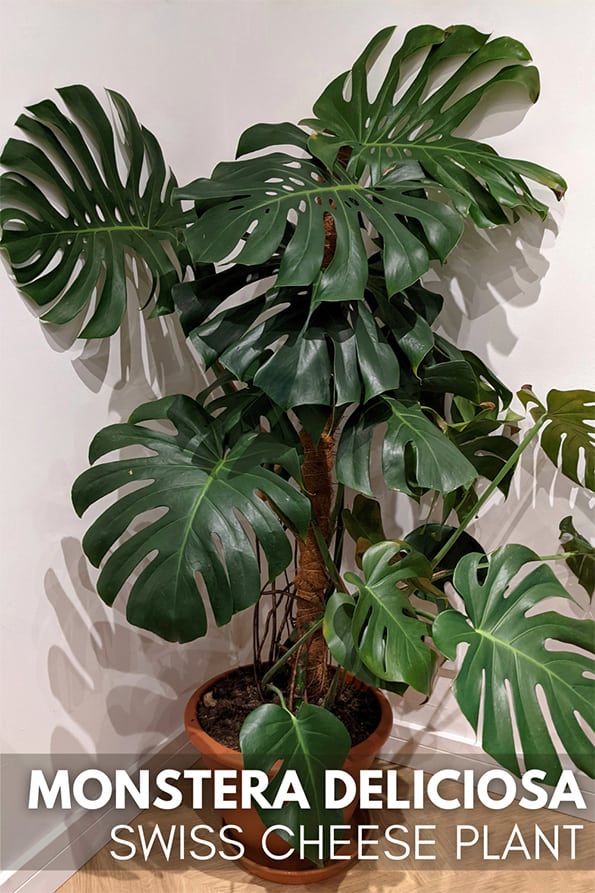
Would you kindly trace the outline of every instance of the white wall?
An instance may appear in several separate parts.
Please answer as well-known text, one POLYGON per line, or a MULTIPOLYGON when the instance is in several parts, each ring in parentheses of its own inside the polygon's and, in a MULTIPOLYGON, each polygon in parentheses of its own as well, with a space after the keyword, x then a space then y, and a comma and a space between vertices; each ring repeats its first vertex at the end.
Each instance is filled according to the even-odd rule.
MULTIPOLYGON (((348 67, 372 34, 385 25, 398 22, 402 33, 423 19, 442 26, 463 21, 495 34, 510 34, 526 42, 542 74, 542 99, 525 114, 518 96, 506 95, 479 132, 504 154, 531 159, 562 172, 570 182, 568 196, 544 228, 533 220, 483 238, 470 232, 440 275, 451 283, 456 300, 444 321, 447 333, 483 356, 514 389, 529 381, 542 396, 551 387, 568 388, 593 385, 593 161, 595 70, 592 64, 593 4, 587 0, 502 0, 498 3, 370 0, 299 0, 3 0, 0 50, 0 144, 13 134, 11 124, 25 105, 49 96, 53 87, 82 81, 98 92, 105 86, 121 91, 160 141, 180 183, 207 174, 218 160, 232 157, 238 133, 256 121, 296 120, 309 114, 313 100, 334 75, 348 67)), ((105 424, 122 419, 140 402, 166 392, 195 388, 185 345, 171 357, 165 333, 175 338, 173 322, 150 322, 152 347, 141 358, 138 312, 131 310, 125 346, 74 342, 65 334, 41 328, 17 294, 4 270, 0 270, 3 437, 0 491, 2 495, 2 609, 0 613, 3 752, 8 753, 59 752, 140 752, 153 750, 179 730, 183 697, 201 680, 242 651, 242 623, 210 643, 173 647, 124 625, 120 611, 105 608, 93 591, 94 573, 83 560, 80 543, 85 524, 76 519, 68 498, 72 481, 86 465, 86 449, 93 434, 105 424)), ((558 520, 574 505, 585 526, 590 504, 540 461, 537 487, 523 481, 509 506, 481 525, 495 543, 523 540, 545 554, 556 550, 558 520)), ((452 726, 450 705, 435 724, 468 739, 466 724, 452 726)), ((414 727, 416 714, 407 709, 403 719, 414 727)), ((397 529, 407 524, 398 502, 397 529)))

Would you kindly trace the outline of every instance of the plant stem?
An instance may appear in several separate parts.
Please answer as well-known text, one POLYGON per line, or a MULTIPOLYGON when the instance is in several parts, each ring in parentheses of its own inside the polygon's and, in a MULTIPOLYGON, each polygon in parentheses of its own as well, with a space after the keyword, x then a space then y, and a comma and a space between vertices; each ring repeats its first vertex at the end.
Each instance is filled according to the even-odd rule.
POLYGON ((511 469, 515 467, 518 460, 522 454, 539 432, 543 425, 547 420, 548 416, 544 413, 530 429, 507 461, 486 489, 474 507, 465 517, 459 526, 439 551, 432 562, 432 567, 437 567, 439 563, 450 550, 482 507, 511 469))
POLYGON ((436 615, 418 608, 414 608, 415 614, 428 620, 433 623, 436 619, 436 615))
POLYGON ((264 675, 262 681, 262 685, 268 685, 269 681, 291 657, 307 639, 315 633, 322 625, 323 621, 323 617, 319 617, 309 628, 285 653, 264 675))

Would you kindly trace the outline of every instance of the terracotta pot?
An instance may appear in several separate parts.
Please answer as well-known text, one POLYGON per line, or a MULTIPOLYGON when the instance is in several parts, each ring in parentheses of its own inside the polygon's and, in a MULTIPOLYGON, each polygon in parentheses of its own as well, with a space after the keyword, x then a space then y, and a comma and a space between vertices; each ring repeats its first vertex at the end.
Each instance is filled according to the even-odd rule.
MULTIPOLYGON (((221 812, 222 824, 233 824, 242 828, 241 841, 245 847, 245 854, 239 861, 249 872, 270 881, 288 884, 302 884, 324 879, 345 870, 356 857, 357 846, 355 838, 336 852, 341 855, 349 855, 351 860, 335 859, 320 868, 314 867, 309 860, 300 860, 295 853, 281 862, 268 858, 262 849, 262 836, 266 829, 255 808, 245 809, 225 809, 221 812)), ((243 770, 242 756, 240 752, 227 747, 214 739, 199 724, 196 714, 197 705, 207 691, 232 671, 227 671, 210 679, 194 692, 187 704, 185 712, 185 726, 189 739, 201 754, 206 768, 243 770)), ((370 767, 375 757, 390 735, 393 723, 392 708, 383 693, 366 685, 353 677, 347 677, 357 687, 371 691, 378 701, 380 709, 380 721, 375 731, 366 739, 350 749, 343 769, 351 774, 357 783, 360 771, 370 767)), ((366 817, 357 812, 357 799, 343 811, 345 824, 367 823, 366 817)), ((288 843, 272 833, 267 840, 267 846, 275 854, 287 854, 288 843)))

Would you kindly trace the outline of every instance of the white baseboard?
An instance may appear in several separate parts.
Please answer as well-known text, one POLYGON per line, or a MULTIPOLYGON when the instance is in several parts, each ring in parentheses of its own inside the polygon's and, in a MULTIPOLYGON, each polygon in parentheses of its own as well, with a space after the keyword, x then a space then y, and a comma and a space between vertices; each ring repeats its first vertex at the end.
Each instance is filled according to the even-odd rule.
MULTIPOLYGON (((138 815, 138 809, 133 806, 125 810, 119 809, 116 817, 114 808, 110 806, 98 815, 79 808, 72 811, 72 819, 67 826, 62 825, 48 838, 36 842, 27 853, 26 863, 42 866, 34 869, 26 868, 0 872, 0 888, 3 893, 52 893, 79 869, 109 841, 111 830, 115 824, 128 823, 138 815)), ((141 761, 131 756, 131 765, 126 767, 131 774, 142 768, 150 769, 152 775, 174 760, 177 768, 189 768, 198 758, 197 751, 189 742, 184 732, 173 737, 155 754, 141 761)))

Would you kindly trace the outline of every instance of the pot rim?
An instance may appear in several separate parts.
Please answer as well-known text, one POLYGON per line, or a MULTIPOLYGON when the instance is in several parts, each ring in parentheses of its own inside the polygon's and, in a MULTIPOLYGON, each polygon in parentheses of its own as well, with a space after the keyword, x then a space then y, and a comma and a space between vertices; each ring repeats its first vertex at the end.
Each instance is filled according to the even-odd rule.
MULTIPOLYGON (((186 705, 184 715, 185 727, 191 738, 198 736, 205 741, 208 750, 223 755, 239 768, 243 768, 242 756, 240 751, 229 747, 213 738, 200 724, 196 716, 196 708, 199 701, 206 692, 220 680, 236 670, 253 666, 244 664, 237 667, 229 668, 205 681, 193 692, 186 705), (211 747, 208 742, 214 742, 211 747)), ((354 683, 357 688, 369 690, 375 695, 380 707, 380 718, 376 729, 364 740, 350 748, 347 761, 355 760, 372 752, 376 753, 388 739, 393 726, 394 719, 392 707, 388 699, 381 689, 375 688, 360 680, 351 673, 347 673, 347 679, 354 683)))

